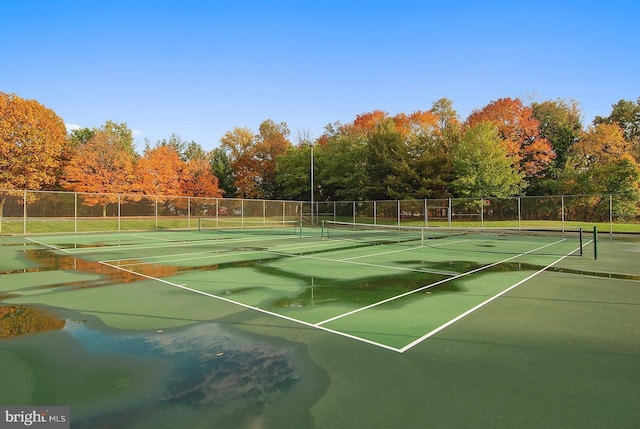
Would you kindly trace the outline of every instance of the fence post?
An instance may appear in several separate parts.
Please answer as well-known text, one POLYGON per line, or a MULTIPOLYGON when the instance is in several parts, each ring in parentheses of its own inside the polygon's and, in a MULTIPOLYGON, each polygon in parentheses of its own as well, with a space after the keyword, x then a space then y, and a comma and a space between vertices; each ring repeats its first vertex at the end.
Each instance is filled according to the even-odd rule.
POLYGON ((611 236, 613 233, 613 198, 612 194, 609 194, 609 215, 610 230, 609 232, 611 236))
POLYGON ((521 196, 518 196, 517 200, 518 216, 518 230, 520 233, 521 229, 521 196))
POLYGON ((377 223, 377 201, 373 201, 373 224, 376 225, 377 223))
POLYGON ((424 215, 425 227, 428 227, 428 207, 427 200, 425 197, 424 202, 424 215))
POLYGON ((562 195, 561 198, 561 209, 562 213, 561 214, 561 219, 562 231, 564 234, 565 230, 565 204, 564 195, 562 195))
POLYGON ((27 191, 25 188, 23 196, 23 234, 27 234, 27 191))
POLYGON ((355 225, 356 221, 356 203, 354 200, 352 203, 352 212, 353 222, 355 225))
POLYGON ((76 192, 74 192, 74 232, 78 233, 78 193, 76 192))
POLYGON ((121 231, 121 194, 118 194, 118 231, 121 231))

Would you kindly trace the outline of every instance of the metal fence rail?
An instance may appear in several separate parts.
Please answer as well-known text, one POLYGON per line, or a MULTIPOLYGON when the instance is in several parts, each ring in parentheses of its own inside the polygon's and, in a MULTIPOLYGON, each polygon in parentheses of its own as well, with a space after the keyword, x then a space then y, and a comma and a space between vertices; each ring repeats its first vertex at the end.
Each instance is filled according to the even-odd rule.
POLYGON ((198 229, 198 219, 206 217, 218 226, 254 226, 281 221, 301 220, 306 223, 318 224, 323 220, 343 221, 362 223, 453 227, 457 226, 529 228, 546 227, 562 228, 579 224, 598 224, 601 231, 615 232, 640 231, 640 208, 637 202, 622 195, 589 195, 525 196, 509 198, 435 199, 375 201, 307 202, 296 201, 139 195, 133 194, 96 194, 50 191, 0 190, 0 234, 22 234, 68 232, 84 232, 171 229, 198 229))

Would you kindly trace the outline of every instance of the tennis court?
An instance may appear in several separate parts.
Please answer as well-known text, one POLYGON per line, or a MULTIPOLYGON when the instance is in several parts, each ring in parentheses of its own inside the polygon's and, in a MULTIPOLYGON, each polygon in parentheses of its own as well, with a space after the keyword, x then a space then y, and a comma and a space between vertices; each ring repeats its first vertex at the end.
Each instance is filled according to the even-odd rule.
MULTIPOLYGON (((195 337, 212 343, 202 368, 233 353, 221 346, 219 337, 240 337, 247 343, 268 344, 269 356, 279 356, 286 349, 288 375, 266 367, 260 379, 272 392, 248 413, 254 420, 248 423, 246 406, 219 399, 214 403, 230 412, 187 401, 170 408, 167 425, 188 417, 187 427, 237 427, 240 420, 248 427, 258 421, 265 427, 487 427, 635 427, 640 421, 640 376, 636 375, 640 348, 640 267, 636 264, 640 245, 634 238, 599 237, 596 260, 594 235, 576 230, 547 231, 390 227, 324 222, 322 228, 300 227, 296 222, 275 228, 255 227, 167 231, 3 237, 0 296, 3 306, 46 310, 49 324, 63 319, 61 330, 97 355, 115 352, 96 344, 147 343, 166 336, 191 338, 194 329, 209 327, 195 337), (109 333, 111 340, 82 342, 98 332, 109 333), (213 425, 198 423, 204 414, 213 425), (292 412, 291 401, 302 403, 292 412), (90 321, 80 327, 74 320, 90 321)), ((1 339, 7 347, 0 357, 20 365, 33 380, 31 400, 55 401, 39 389, 36 374, 53 363, 33 363, 25 353, 37 345, 24 339, 50 335, 52 331, 1 339)), ((109 409, 77 396, 83 389, 76 387, 77 393, 55 398, 76 409, 77 427, 95 427, 97 418, 112 422, 133 412, 113 398, 109 409)), ((153 393, 141 393, 150 383, 126 374, 137 401, 154 403, 153 393)), ((1 403, 18 402, 30 396, 4 392, 1 403)), ((145 427, 159 424, 145 417, 143 424, 130 421, 125 427, 145 427)), ((131 359, 141 359, 141 354, 114 347, 131 359)), ((0 379, 8 383, 11 377, 2 370, 0 379)))

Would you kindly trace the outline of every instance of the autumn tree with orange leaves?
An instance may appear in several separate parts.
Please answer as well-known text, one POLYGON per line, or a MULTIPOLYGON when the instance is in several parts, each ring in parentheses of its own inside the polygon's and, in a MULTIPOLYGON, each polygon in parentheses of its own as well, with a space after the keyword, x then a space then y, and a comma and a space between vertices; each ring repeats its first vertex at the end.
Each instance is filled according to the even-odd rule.
POLYGON ((549 141, 540 135, 539 122, 534 116, 531 108, 524 105, 520 99, 502 98, 490 103, 482 109, 474 111, 467 119, 467 125, 471 127, 482 122, 491 122, 497 127, 500 137, 506 145, 507 153, 515 160, 517 169, 525 174, 529 178, 541 176, 555 158, 555 154, 549 141))
POLYGON ((133 156, 118 134, 109 130, 97 130, 91 138, 84 143, 79 144, 74 150, 70 159, 64 168, 61 183, 64 188, 76 192, 86 193, 83 197, 83 204, 87 206, 94 206, 98 205, 103 207, 103 216, 106 216, 106 206, 111 203, 117 203, 118 199, 117 193, 131 193, 134 188, 135 178, 134 164, 135 160, 133 156))
MULTIPOLYGON (((55 185, 65 152, 66 130, 64 123, 52 110, 47 108, 36 101, 23 99, 14 94, 8 94, 0 92, 0 189, 8 190, 21 189, 32 189, 37 190, 49 188, 55 185)), ((0 197, 0 216, 4 206, 5 194, 0 197)))
MULTIPOLYGON (((210 170, 209 164, 205 159, 195 158, 186 161, 182 160, 175 147, 165 144, 160 144, 155 147, 147 147, 143 155, 137 164, 136 170, 137 181, 136 188, 145 195, 164 196, 184 196, 217 198, 223 196, 218 186, 218 180, 210 170)), ((165 197, 158 201, 165 202, 165 197)))
POLYGON ((289 131, 287 124, 283 122, 278 124, 269 119, 260 123, 259 134, 254 134, 249 128, 235 128, 231 132, 227 132, 221 139, 222 147, 228 154, 231 167, 234 173, 234 184, 240 197, 247 198, 270 198, 276 196, 276 158, 285 154, 291 143, 288 139, 289 131))

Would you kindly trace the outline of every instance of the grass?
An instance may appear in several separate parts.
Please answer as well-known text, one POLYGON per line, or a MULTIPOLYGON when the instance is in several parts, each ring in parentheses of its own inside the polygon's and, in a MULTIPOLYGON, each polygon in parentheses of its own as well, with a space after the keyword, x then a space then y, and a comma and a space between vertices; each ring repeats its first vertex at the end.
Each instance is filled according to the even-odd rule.
MULTIPOLYGON (((22 218, 0 218, 0 235, 43 234, 103 232, 163 230, 199 230, 199 221, 198 217, 176 216, 163 217, 121 217, 119 221, 117 218, 80 218, 76 220, 72 218, 28 218, 25 224, 22 218)), ((282 218, 256 217, 233 218, 221 217, 217 218, 207 218, 208 222, 204 226, 208 228, 221 227, 258 227, 283 221, 282 218)), ((287 221, 295 220, 288 217, 287 221)))

